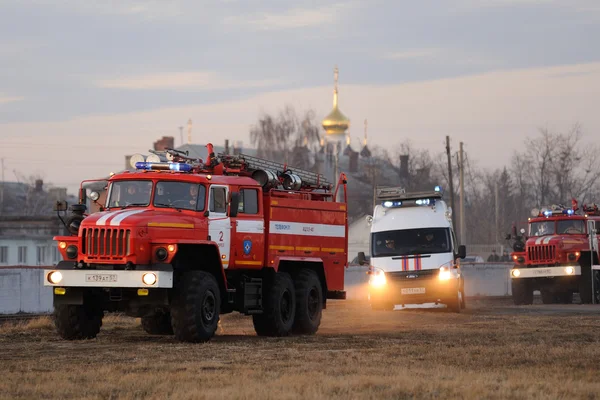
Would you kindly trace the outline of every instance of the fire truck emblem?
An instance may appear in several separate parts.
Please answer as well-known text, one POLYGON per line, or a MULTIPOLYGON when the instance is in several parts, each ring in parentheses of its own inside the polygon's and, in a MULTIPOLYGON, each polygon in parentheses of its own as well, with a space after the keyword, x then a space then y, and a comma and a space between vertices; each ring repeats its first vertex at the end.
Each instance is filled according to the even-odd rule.
POLYGON ((244 240, 243 245, 244 253, 245 255, 249 255, 251 251, 252 247, 252 243, 251 240, 244 240))

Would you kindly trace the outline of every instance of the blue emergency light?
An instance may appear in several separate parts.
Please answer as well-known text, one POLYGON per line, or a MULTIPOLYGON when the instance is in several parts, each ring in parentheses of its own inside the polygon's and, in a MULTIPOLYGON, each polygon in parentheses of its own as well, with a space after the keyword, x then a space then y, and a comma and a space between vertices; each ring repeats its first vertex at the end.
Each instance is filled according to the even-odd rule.
POLYGON ((136 169, 151 170, 168 170, 182 172, 188 172, 192 171, 192 167, 190 164, 180 163, 174 163, 152 162, 135 162, 136 169))
POLYGON ((439 186, 435 186, 434 189, 435 192, 441 192, 442 190, 441 186, 437 185, 439 186))

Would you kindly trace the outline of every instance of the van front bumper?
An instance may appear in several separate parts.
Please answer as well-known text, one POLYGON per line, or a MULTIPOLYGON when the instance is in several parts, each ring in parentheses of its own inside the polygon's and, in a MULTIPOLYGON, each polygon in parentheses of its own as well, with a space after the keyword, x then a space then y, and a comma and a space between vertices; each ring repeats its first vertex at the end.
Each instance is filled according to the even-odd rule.
POLYGON ((401 272, 391 272, 385 273, 386 283, 381 285, 377 285, 369 284, 369 296, 371 304, 417 304, 438 302, 443 303, 457 299, 457 291, 462 290, 462 278, 460 274, 457 270, 453 270, 449 278, 442 280, 439 276, 439 270, 428 270, 401 272))

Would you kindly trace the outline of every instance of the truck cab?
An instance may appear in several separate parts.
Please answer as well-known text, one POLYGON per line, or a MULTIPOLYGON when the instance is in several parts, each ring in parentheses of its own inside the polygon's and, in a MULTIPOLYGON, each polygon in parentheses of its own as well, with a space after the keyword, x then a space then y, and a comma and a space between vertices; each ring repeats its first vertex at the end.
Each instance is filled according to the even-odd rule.
POLYGON ((514 304, 532 304, 534 291, 539 290, 544 304, 563 303, 571 304, 573 300, 573 293, 579 293, 582 303, 593 303, 593 293, 599 289, 597 273, 592 267, 598 264, 598 243, 597 234, 600 227, 600 213, 595 205, 584 205, 582 211, 553 204, 553 206, 532 210, 533 215, 529 220, 524 252, 514 254, 513 259, 515 264, 510 273, 514 304))
POLYGON ((452 311, 458 312, 465 307, 464 281, 457 258, 465 257, 466 249, 458 244, 452 225, 451 210, 442 199, 441 188, 436 187, 434 191, 428 192, 406 193, 400 188, 380 188, 377 192, 378 203, 375 207, 373 216, 369 218, 371 226, 370 237, 371 253, 369 275, 369 296, 372 308, 376 310, 392 310, 396 304, 444 303, 452 311))

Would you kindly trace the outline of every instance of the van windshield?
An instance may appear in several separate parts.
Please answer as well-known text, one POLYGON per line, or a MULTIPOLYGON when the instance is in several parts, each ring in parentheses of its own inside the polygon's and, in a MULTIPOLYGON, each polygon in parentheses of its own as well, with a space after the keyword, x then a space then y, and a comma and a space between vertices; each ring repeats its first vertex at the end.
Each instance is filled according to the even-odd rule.
POLYGON ((400 256, 422 254, 447 253, 451 251, 451 246, 450 233, 448 228, 421 228, 415 229, 385 231, 372 233, 371 241, 372 251, 372 257, 381 257, 400 256))

